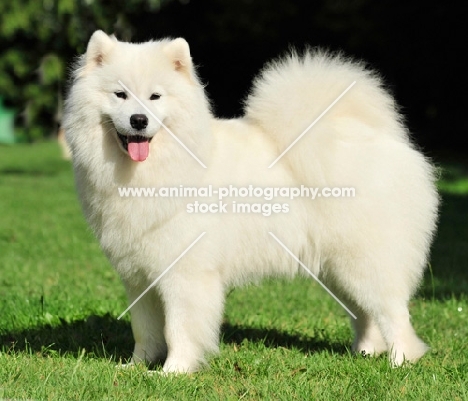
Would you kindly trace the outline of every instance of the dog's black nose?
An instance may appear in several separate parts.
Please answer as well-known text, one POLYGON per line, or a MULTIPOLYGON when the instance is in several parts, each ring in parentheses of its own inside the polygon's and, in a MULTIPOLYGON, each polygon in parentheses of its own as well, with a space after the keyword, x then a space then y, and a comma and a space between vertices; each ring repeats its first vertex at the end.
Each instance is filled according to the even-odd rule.
POLYGON ((146 128, 148 124, 148 119, 146 115, 142 114, 133 114, 135 115, 131 115, 130 120, 131 127, 137 130, 141 130, 146 128))

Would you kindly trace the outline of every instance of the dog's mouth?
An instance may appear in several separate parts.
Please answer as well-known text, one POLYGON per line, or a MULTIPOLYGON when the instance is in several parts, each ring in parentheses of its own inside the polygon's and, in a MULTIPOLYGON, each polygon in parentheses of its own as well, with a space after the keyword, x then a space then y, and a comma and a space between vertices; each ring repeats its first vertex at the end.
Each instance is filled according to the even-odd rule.
POLYGON ((149 153, 149 144, 152 139, 141 135, 123 135, 118 132, 117 131, 117 135, 123 147, 128 153, 131 159, 134 161, 142 162, 148 157, 149 153))

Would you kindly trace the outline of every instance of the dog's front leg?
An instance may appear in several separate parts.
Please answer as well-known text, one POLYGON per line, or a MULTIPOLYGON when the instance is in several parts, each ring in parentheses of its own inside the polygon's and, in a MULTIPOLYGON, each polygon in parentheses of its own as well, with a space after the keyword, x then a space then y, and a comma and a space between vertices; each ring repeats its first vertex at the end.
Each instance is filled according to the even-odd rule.
POLYGON ((219 272, 214 269, 192 269, 185 264, 177 267, 161 280, 160 289, 165 311, 165 337, 168 348, 168 356, 163 368, 164 372, 187 373, 197 371, 204 362, 207 354, 217 353, 219 348, 219 335, 223 311, 224 299, 224 288, 219 272))

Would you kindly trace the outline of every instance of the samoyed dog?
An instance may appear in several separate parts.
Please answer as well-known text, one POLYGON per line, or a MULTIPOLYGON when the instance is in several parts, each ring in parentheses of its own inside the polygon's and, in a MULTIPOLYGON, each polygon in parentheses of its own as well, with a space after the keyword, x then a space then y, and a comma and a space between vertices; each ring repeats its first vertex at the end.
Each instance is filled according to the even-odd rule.
POLYGON ((63 126, 71 150, 78 193, 86 218, 110 261, 121 276, 131 303, 137 300, 130 310, 135 346, 131 363, 164 361, 163 372, 193 372, 203 366, 207 357, 218 350, 224 300, 229 288, 269 276, 316 275, 354 315, 351 320, 355 333, 352 351, 374 355, 386 352, 394 366, 418 360, 428 348, 417 336, 410 322, 408 304, 422 277, 436 224, 438 202, 433 166, 415 148, 395 104, 377 75, 361 64, 330 53, 308 50, 302 56, 294 53, 267 65, 257 78, 245 103, 245 116, 230 121, 215 118, 193 64, 187 42, 180 38, 136 44, 121 42, 99 30, 92 35, 85 54, 77 61, 67 99, 63 126), (155 189, 153 196, 124 196, 122 189, 155 189), (352 187, 355 196, 329 197, 324 191, 352 187), (287 198, 287 189, 301 188, 301 196, 287 198), (181 194, 184 188, 212 190, 181 194), (308 188, 319 190, 314 199, 306 193, 308 188), (266 190, 271 196, 259 198, 258 193, 266 190), (171 196, 164 196, 164 190, 175 189, 171 196))

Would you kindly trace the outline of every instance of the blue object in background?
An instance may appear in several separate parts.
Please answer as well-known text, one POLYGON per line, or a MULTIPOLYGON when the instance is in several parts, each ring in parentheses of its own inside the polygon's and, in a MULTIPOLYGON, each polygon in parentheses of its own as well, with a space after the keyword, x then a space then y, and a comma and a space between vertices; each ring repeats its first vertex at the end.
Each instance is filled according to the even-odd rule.
POLYGON ((15 114, 13 110, 5 108, 3 105, 3 100, 0 96, 0 143, 6 144, 10 144, 15 143, 14 126, 14 116, 15 114))

